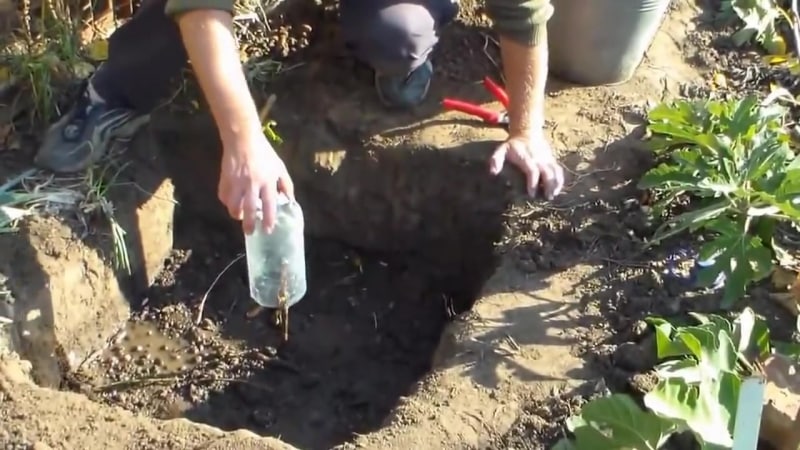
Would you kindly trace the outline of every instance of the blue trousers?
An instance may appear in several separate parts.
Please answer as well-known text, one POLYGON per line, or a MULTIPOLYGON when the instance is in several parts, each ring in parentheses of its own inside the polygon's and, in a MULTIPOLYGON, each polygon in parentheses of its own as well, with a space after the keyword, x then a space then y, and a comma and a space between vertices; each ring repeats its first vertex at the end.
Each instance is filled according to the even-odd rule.
MULTIPOLYGON (((148 113, 170 94, 171 84, 186 65, 188 60, 176 22, 164 13, 165 0, 144 0, 132 18, 113 33, 109 40, 109 57, 92 79, 93 86, 103 98, 110 102, 148 113)), ((426 61, 437 42, 439 29, 453 19, 459 10, 456 0, 340 0, 340 12, 342 32, 347 47, 355 57, 381 73, 404 75, 426 61)))

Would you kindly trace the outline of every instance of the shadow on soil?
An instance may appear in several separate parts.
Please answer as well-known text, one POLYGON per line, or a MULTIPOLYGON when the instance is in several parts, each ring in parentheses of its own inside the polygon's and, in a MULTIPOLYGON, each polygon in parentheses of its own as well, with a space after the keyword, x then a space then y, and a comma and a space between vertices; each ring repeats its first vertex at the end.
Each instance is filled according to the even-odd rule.
MULTIPOLYGON (((416 131, 408 127, 439 113, 436 100, 445 94, 482 102, 493 101, 478 83, 491 68, 462 63, 442 64, 427 105, 414 112, 389 114, 376 103, 367 74, 352 77, 359 66, 326 53, 328 59, 310 64, 276 81, 268 90, 280 93, 273 116, 286 143, 281 150, 296 182, 298 198, 304 206, 310 232, 319 238, 308 242, 309 293, 292 311, 289 343, 283 345, 267 314, 250 319, 245 262, 236 262, 211 289, 203 314, 210 329, 231 344, 208 360, 201 373, 206 381, 178 384, 156 414, 176 414, 226 429, 244 428, 278 437, 301 448, 328 448, 379 428, 402 397, 409 394, 428 370, 444 326, 453 317, 469 309, 495 265, 494 243, 503 235, 506 211, 519 187, 519 177, 509 168, 507 176, 495 178, 487 174, 486 160, 497 141, 483 141, 418 149, 404 137, 416 131), (448 67, 469 67, 473 72, 446 73, 448 67), (241 382, 225 382, 233 371, 241 382)), ((208 118, 191 118, 178 127, 174 118, 151 128, 164 152, 180 203, 175 227, 176 255, 148 297, 148 310, 163 310, 176 306, 184 320, 193 319, 201 298, 217 276, 242 250, 240 231, 226 217, 215 196, 220 151, 208 118)), ((444 62, 484 39, 455 26, 443 41, 444 62)), ((548 317, 550 311, 510 311, 507 319, 522 328, 548 317)), ((110 401, 137 409, 136 403, 158 397, 151 392, 110 401)), ((586 191, 568 198, 579 203, 599 194, 586 191)), ((584 169, 577 168, 579 161, 566 162, 580 180, 584 169)), ((523 379, 542 379, 521 369, 516 374, 523 379)), ((524 339, 534 342, 545 337, 535 333, 524 339)), ((190 324, 185 327, 189 335, 198 335, 190 324)), ((561 326, 557 323, 547 323, 544 329, 561 326)))
MULTIPOLYGON (((496 69, 473 49, 484 47, 483 36, 458 24, 447 30, 437 56, 438 70, 429 102, 417 111, 389 115, 376 103, 367 74, 352 76, 358 66, 333 54, 287 74, 267 89, 281 93, 274 114, 286 143, 284 157, 293 174, 311 233, 321 238, 308 241, 309 291, 305 300, 293 308, 289 343, 281 345, 278 330, 269 324, 267 314, 248 319, 250 307, 244 261, 236 262, 214 285, 205 304, 203 331, 192 324, 200 302, 218 274, 244 249, 238 226, 228 220, 216 197, 220 146, 208 119, 191 119, 181 127, 172 119, 152 124, 150 131, 161 152, 149 145, 123 175, 129 184, 115 203, 133 256, 144 254, 143 238, 136 225, 136 209, 168 178, 174 182, 178 201, 174 232, 176 251, 155 286, 143 295, 141 274, 119 278, 131 294, 133 308, 148 321, 167 310, 178 311, 176 320, 162 323, 192 341, 195 349, 213 344, 215 350, 193 372, 200 375, 158 390, 139 389, 138 394, 115 389, 104 401, 165 416, 183 416, 225 429, 246 428, 278 437, 301 448, 326 449, 380 427, 401 397, 408 395, 428 370, 442 330, 451 318, 469 309, 496 264, 494 243, 504 235, 505 214, 519 187, 518 176, 489 177, 485 162, 497 141, 475 142, 452 148, 417 148, 410 152, 404 138, 411 125, 439 114, 437 100, 445 95, 483 102, 493 101, 477 82, 496 69), (383 140, 369 140, 379 132, 383 140)), ((537 204, 524 213, 531 239, 514 249, 518 263, 535 272, 564 268, 595 257, 598 241, 611 239, 615 245, 628 245, 619 232, 619 217, 608 214, 604 190, 625 188, 608 183, 634 176, 611 164, 634 142, 632 138, 597 149, 596 170, 577 167, 581 161, 566 159, 573 176, 570 193, 554 204, 537 204), (587 235, 582 221, 589 218, 598 220, 587 235)), ((504 320, 528 330, 525 342, 546 342, 545 330, 564 326, 547 318, 565 306, 556 301, 536 310, 509 310, 504 320)), ((22 279, 47 285, 42 271, 29 270, 22 279)), ((515 375, 524 380, 541 380, 542 376, 519 368, 515 375)), ((21 265, 30 255, 23 249, 14 255, 21 265)), ((497 379, 475 379, 487 386, 497 385, 497 379)), ((95 243, 108 255, 108 239, 95 243)))

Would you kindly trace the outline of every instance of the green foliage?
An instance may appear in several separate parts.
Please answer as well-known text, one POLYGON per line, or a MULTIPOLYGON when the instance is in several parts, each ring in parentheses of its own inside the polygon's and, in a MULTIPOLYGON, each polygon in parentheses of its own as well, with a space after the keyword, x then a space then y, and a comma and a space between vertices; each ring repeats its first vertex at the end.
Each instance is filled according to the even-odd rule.
POLYGON ((777 30, 776 24, 784 15, 779 5, 773 0, 722 0, 720 15, 729 17, 735 15, 744 24, 737 32, 733 34, 732 39, 738 47, 748 42, 753 41, 759 43, 768 53, 780 55, 785 54, 787 49, 786 42, 777 30))
POLYGON ((677 327, 662 319, 651 318, 647 321, 656 329, 656 351, 659 359, 668 359, 655 368, 660 380, 657 386, 643 400, 648 409, 657 415, 675 420, 684 428, 692 431, 702 444, 729 448, 732 444, 736 407, 743 377, 753 375, 753 369, 748 361, 766 356, 770 353, 769 331, 765 323, 757 318, 751 309, 747 308, 732 322, 715 315, 694 315, 700 325, 677 327))
POLYGON ((727 307, 743 296, 749 283, 763 279, 771 272, 775 245, 772 241, 773 230, 778 220, 799 221, 800 215, 797 198, 800 193, 800 161, 790 147, 790 138, 782 125, 786 109, 778 104, 763 106, 752 96, 741 100, 721 101, 695 101, 683 100, 658 105, 649 114, 649 128, 652 134, 651 147, 658 156, 666 160, 645 174, 638 185, 642 188, 652 190, 657 199, 652 212, 660 216, 679 199, 687 195, 694 200, 692 209, 669 220, 658 229, 652 239, 652 245, 684 231, 708 233, 712 238, 700 247, 699 258, 704 261, 714 256, 715 264, 700 273, 699 282, 708 286, 723 272, 727 277, 723 300, 727 307))
POLYGON ((276 125, 277 125, 275 121, 267 121, 263 127, 263 131, 268 140, 274 145, 280 145, 283 143, 283 139, 280 136, 275 129, 276 125))
POLYGON ((626 449, 659 449, 677 429, 677 424, 673 421, 656 416, 641 409, 629 395, 615 394, 608 397, 600 398, 589 403, 583 408, 580 415, 571 417, 567 422, 567 428, 575 437, 574 441, 563 439, 555 446, 553 450, 626 449))
POLYGON ((628 449, 658 449, 673 433, 691 431, 703 449, 719 449, 732 447, 739 394, 744 380, 755 372, 749 362, 754 358, 762 358, 770 353, 769 331, 765 323, 757 318, 751 309, 747 308, 732 322, 720 316, 693 314, 699 324, 693 326, 677 327, 663 319, 653 318, 647 320, 655 330, 657 356, 664 361, 655 368, 660 383, 643 398, 647 410, 643 410, 627 395, 614 395, 587 403, 579 415, 568 420, 567 427, 575 438, 561 440, 554 449, 561 450, 628 449))

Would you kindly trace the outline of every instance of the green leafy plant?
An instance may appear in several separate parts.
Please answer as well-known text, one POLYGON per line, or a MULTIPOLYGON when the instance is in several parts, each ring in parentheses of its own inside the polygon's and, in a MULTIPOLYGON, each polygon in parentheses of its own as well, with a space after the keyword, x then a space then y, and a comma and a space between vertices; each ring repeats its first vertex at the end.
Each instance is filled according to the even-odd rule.
POLYGON ((607 397, 596 399, 586 404, 579 415, 567 419, 567 428, 574 436, 574 440, 562 439, 552 450, 628 449, 644 450, 657 449, 664 445, 670 436, 678 430, 678 424, 671 420, 661 418, 640 408, 630 396, 623 394, 614 394, 607 397))
POLYGON ((36 170, 30 169, 0 185, 0 233, 16 232, 16 222, 38 210, 44 209, 49 205, 63 206, 74 205, 77 201, 78 195, 74 191, 42 189, 32 192, 15 189, 17 185, 34 174, 36 170))
POLYGON ((787 17, 786 12, 773 0, 724 0, 720 7, 720 18, 729 18, 735 15, 744 24, 739 30, 733 34, 732 39, 737 46, 741 46, 747 42, 754 41, 758 43, 770 54, 782 55, 786 53, 787 47, 786 42, 777 30, 777 24, 779 19, 787 17))
POLYGON ((783 122, 787 109, 776 103, 764 105, 751 95, 741 100, 719 101, 714 100, 698 101, 681 100, 658 105, 649 114, 650 145, 656 155, 665 161, 646 173, 640 181, 639 188, 650 189, 655 196, 653 214, 662 215, 680 199, 688 196, 693 200, 691 209, 670 219, 655 231, 651 245, 684 231, 705 233, 709 239, 699 249, 699 260, 714 260, 713 265, 699 272, 698 283, 708 286, 723 272, 727 278, 723 298, 724 306, 728 307, 743 296, 749 283, 763 279, 772 271, 774 253, 780 251, 771 237, 778 221, 798 222, 800 218, 798 199, 800 192, 800 158, 796 157, 790 146, 790 139, 783 122))
MULTIPOLYGON (((555 446, 557 450, 630 449, 658 449, 675 433, 688 431, 693 434, 703 450, 734 448, 734 427, 742 385, 749 377, 760 374, 751 361, 759 360, 770 354, 769 330, 764 322, 758 319, 751 309, 747 308, 735 320, 729 321, 721 316, 693 314, 698 325, 678 327, 663 319, 651 318, 647 321, 655 328, 656 351, 661 363, 655 368, 659 381, 655 388, 644 396, 645 410, 639 407, 629 395, 617 394, 589 402, 578 415, 567 420, 567 428, 574 435, 572 439, 563 439, 555 446)), ((760 420, 760 409, 744 407, 738 410, 754 411, 759 417, 747 417, 739 422, 748 424, 760 420)), ((739 434, 748 439, 752 439, 751 434, 739 434)))
POLYGON ((660 380, 656 387, 643 398, 648 409, 663 418, 669 418, 680 424, 682 429, 692 430, 699 442, 708 448, 716 446, 727 448, 732 447, 735 418, 740 389, 744 378, 758 374, 751 361, 762 359, 770 354, 769 331, 765 323, 757 318, 751 309, 747 308, 732 322, 720 316, 694 314, 700 325, 677 327, 662 319, 652 318, 647 321, 656 329, 656 350, 659 360, 667 359, 655 368, 660 380))

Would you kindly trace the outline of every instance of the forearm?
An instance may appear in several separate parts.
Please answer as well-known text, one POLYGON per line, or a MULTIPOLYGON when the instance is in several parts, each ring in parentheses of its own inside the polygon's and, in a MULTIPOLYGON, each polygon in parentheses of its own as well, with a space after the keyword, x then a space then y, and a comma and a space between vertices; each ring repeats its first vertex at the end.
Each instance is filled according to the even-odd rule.
POLYGON ((510 101, 508 111, 510 124, 509 129, 510 134, 525 134, 541 129, 544 124, 545 87, 548 73, 548 55, 546 39, 536 44, 525 44, 501 36, 500 44, 506 82, 506 88, 510 101))
POLYGON ((493 22, 495 30, 499 36, 507 89, 511 103, 509 107, 510 130, 512 134, 527 132, 542 127, 544 122, 544 92, 548 69, 547 32, 546 25, 553 13, 553 7, 550 0, 486 0, 487 10, 493 22))
POLYGON ((191 11, 180 15, 177 20, 185 47, 199 83, 219 130, 223 144, 232 142, 242 135, 260 127, 258 112, 249 90, 239 57, 231 14, 225 11, 204 9, 191 11))

